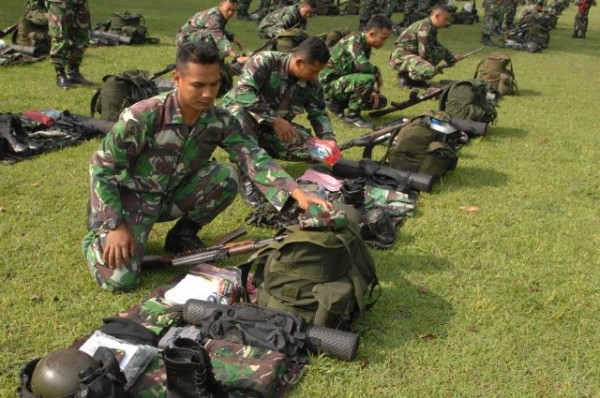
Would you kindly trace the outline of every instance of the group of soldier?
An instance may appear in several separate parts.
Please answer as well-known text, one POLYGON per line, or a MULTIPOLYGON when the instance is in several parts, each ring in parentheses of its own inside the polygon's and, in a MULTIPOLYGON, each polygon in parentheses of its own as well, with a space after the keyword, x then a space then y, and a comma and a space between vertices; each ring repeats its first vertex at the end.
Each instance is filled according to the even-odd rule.
MULTIPOLYGON (((238 12, 238 0, 221 0, 217 6, 195 14, 180 28, 176 39, 177 51, 173 90, 139 102, 124 110, 93 156, 90 167, 91 189, 87 234, 82 243, 88 268, 99 286, 110 291, 129 291, 138 285, 148 236, 155 223, 178 219, 165 238, 165 251, 176 253, 204 247, 197 233, 233 202, 238 191, 250 205, 268 202, 279 211, 292 197, 303 210, 314 204, 325 210, 331 209, 331 203, 302 190, 295 181, 275 160, 314 162, 306 144, 311 136, 335 142, 336 138, 330 116, 334 115, 347 125, 372 129, 372 124, 362 118, 361 110, 383 108, 388 101, 381 92, 384 86, 381 69, 370 61, 373 49, 381 49, 392 34, 394 24, 387 15, 377 14, 364 21, 361 16, 358 32, 345 32, 329 42, 327 34, 311 37, 306 33, 307 20, 316 10, 316 0, 302 0, 297 4, 285 5, 264 15, 258 26, 259 35, 266 40, 265 46, 249 54, 242 52, 243 44, 235 34, 226 29, 227 22, 238 12), (228 91, 220 90, 226 57, 243 64, 239 77, 228 91), (232 163, 219 163, 211 157, 217 147, 224 148, 232 163), (294 122, 295 117, 305 112, 312 130, 294 122), (218 96, 222 96, 220 105, 214 105, 218 96)), ((441 71, 440 65, 452 66, 463 57, 445 48, 437 38, 438 30, 448 26, 452 12, 445 4, 432 4, 426 17, 411 24, 399 34, 389 61, 403 87, 421 87, 441 71)), ((56 69, 58 87, 89 83, 79 72, 90 21, 86 0, 48 0, 52 42, 51 60, 56 69)))

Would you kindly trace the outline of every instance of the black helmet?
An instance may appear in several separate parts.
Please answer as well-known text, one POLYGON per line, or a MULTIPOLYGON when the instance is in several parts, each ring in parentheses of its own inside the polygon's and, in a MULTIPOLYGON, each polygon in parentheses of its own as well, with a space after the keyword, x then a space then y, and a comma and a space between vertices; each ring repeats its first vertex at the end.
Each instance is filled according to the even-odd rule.
POLYGON ((75 348, 69 348, 53 352, 40 359, 33 371, 31 379, 31 392, 42 398, 55 398, 69 396, 77 392, 82 379, 94 373, 95 370, 99 368, 99 363, 88 354, 75 348))

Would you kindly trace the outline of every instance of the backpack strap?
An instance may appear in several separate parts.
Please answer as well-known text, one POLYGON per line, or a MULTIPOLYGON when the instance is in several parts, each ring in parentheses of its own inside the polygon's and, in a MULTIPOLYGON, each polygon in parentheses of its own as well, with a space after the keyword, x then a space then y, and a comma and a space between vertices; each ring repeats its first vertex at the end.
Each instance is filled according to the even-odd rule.
POLYGON ((477 79, 479 73, 480 73, 482 65, 486 59, 487 58, 484 58, 480 60, 476 67, 475 72, 473 79, 477 79))
POLYGON ((93 118, 94 116, 96 111, 100 112, 99 107, 99 100, 101 93, 101 88, 97 88, 94 92, 91 99, 90 104, 90 114, 93 118))

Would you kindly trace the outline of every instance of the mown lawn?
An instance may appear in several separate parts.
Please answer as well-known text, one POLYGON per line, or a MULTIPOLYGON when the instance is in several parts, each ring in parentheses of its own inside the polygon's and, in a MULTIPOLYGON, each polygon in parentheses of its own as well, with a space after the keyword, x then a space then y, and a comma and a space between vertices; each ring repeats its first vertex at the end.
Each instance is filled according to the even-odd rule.
MULTIPOLYGON (((591 9, 588 40, 570 39, 576 8, 572 6, 561 15, 548 50, 536 55, 507 49, 513 60, 521 95, 502 99, 498 120, 487 136, 462 149, 458 168, 419 200, 416 215, 403 226, 394 249, 374 253, 384 293, 376 306, 357 327, 363 335, 357 361, 345 363, 324 357, 313 358, 311 369, 290 396, 299 397, 591 397, 600 394, 599 284, 600 280, 599 139, 596 113, 600 40, 598 8, 591 9)), ((101 325, 101 318, 111 316, 139 302, 151 290, 186 270, 176 269, 146 272, 140 289, 131 294, 115 295, 97 289, 85 266, 79 244, 85 232, 85 206, 88 195, 88 162, 99 141, 93 141, 12 165, 0 165, 0 397, 14 396, 19 368, 29 360, 67 346, 101 325)), ((134 68, 156 71, 171 63, 175 55, 174 38, 179 27, 194 13, 214 3, 206 1, 106 0, 90 2, 94 24, 107 19, 111 12, 129 10, 143 13, 152 36, 161 38, 161 45, 89 49, 82 68, 84 74, 98 83, 104 75, 134 68)), ((79 88, 65 92, 56 89, 51 65, 46 61, 32 65, 0 69, 0 113, 50 108, 88 114, 92 89, 79 88)), ((454 26, 440 33, 440 40, 457 53, 479 47, 479 26, 454 26)), ((208 241, 241 224, 251 209, 240 199, 201 234, 208 241)), ((372 56, 384 72, 384 93, 397 102, 406 99, 407 91, 398 88, 387 60, 393 46, 391 42, 372 56)), ((471 79, 478 60, 496 49, 489 48, 445 71, 445 79, 471 79)), ((357 16, 315 17, 308 24, 314 34, 340 25, 357 26, 357 16)), ((253 22, 233 20, 228 25, 250 49, 260 46, 253 22)), ((23 11, 23 0, 3 0, 0 6, 0 27, 9 26, 23 11)), ((169 225, 160 224, 150 238, 150 250, 159 251, 169 225)), ((341 143, 363 132, 349 128, 334 120, 341 143)), ((401 116, 413 116, 438 104, 431 101, 405 111, 401 116)), ((270 229, 248 228, 252 237, 272 235, 270 229)), ((300 175, 304 165, 284 164, 291 174, 300 175)), ((346 156, 357 160, 361 151, 351 149, 346 156)), ((400 114, 383 117, 382 124, 400 114)))

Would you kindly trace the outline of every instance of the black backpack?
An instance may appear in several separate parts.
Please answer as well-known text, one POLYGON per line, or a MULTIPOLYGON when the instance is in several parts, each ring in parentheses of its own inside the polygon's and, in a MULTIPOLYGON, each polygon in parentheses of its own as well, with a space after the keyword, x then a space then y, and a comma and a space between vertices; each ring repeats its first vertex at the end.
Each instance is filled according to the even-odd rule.
POLYGON ((439 104, 439 110, 443 111, 449 114, 452 119, 462 119, 481 122, 490 123, 495 121, 497 117, 496 100, 499 96, 498 91, 489 86, 490 85, 481 80, 474 79, 455 82, 445 87, 440 97, 439 104))
POLYGON ((144 99, 146 99, 158 94, 158 89, 156 84, 148 74, 147 72, 138 69, 126 71, 115 75, 107 75, 103 77, 102 87, 94 92, 90 105, 91 117, 97 112, 100 113, 102 119, 116 122, 124 109, 144 99))

